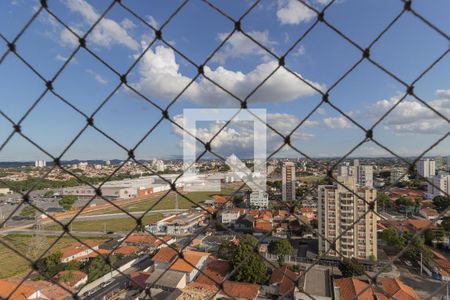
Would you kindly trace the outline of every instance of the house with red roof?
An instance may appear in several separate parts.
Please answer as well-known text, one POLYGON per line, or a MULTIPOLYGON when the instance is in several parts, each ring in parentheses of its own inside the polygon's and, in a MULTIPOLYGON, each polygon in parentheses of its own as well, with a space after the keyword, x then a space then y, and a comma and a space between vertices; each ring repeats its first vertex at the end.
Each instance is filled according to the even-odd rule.
POLYGON ((209 258, 210 253, 203 252, 187 250, 183 252, 183 257, 178 257, 174 263, 169 267, 170 270, 185 273, 187 282, 190 282, 194 280, 198 274, 200 270, 204 268, 207 262, 208 256, 209 258))
POLYGON ((271 222, 269 221, 264 220, 260 219, 258 219, 255 221, 254 230, 253 228, 254 235, 261 235, 266 234, 272 232, 273 227, 271 222))
POLYGON ((296 284, 299 274, 292 271, 291 272, 286 265, 273 271, 269 281, 269 293, 277 297, 292 297, 296 284))
POLYGON ((99 243, 95 241, 91 240, 86 240, 82 242, 84 243, 77 242, 73 243, 73 244, 62 249, 61 250, 62 256, 61 261, 62 263, 66 263, 71 261, 89 254, 99 249, 99 243))
POLYGON ((409 286, 403 283, 403 282, 396 278, 386 278, 381 280, 381 285, 386 294, 386 295, 389 299, 404 300, 418 300, 420 299, 414 290, 409 286))
POLYGON ((76 289, 87 283, 88 278, 87 274, 81 271, 77 270, 65 270, 60 272, 55 275, 55 279, 60 282, 63 282, 67 285, 75 289, 76 289))
POLYGON ((156 269, 167 269, 171 264, 178 256, 178 252, 174 249, 171 247, 163 247, 158 250, 158 252, 150 259, 153 261, 155 270, 156 269))

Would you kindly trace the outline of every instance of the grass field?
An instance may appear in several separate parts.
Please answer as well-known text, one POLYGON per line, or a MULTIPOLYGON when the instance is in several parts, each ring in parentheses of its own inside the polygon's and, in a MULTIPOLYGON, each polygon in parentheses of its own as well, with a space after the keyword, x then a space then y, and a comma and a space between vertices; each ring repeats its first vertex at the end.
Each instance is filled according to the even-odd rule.
MULTIPOLYGON (((57 237, 45 236, 17 235, 8 235, 0 238, 1 241, 13 247, 20 253, 33 260, 39 258, 48 248, 55 241, 57 237)), ((29 271, 30 269, 28 261, 2 244, 0 244, 0 279, 15 276, 29 271)), ((69 237, 62 237, 47 253, 49 254, 65 247, 77 241, 69 237)), ((105 239, 93 238, 83 238, 82 240, 103 240, 105 239)))
MULTIPOLYGON (((157 204, 158 200, 165 194, 160 194, 155 196, 151 196, 141 202, 125 206, 120 206, 125 210, 131 212, 144 211, 150 208, 155 205, 152 209, 155 210, 176 209, 176 201, 178 198, 178 209, 186 209, 191 208, 196 206, 193 203, 199 204, 204 201, 208 199, 213 195, 218 193, 210 192, 189 192, 183 193, 186 197, 193 201, 191 202, 179 195, 178 196, 175 192, 171 192, 166 196, 157 204)), ((94 215, 106 213, 117 213, 121 211, 113 207, 106 209, 85 214, 88 215, 94 215)), ((223 187, 220 194, 226 195, 231 193, 235 191, 235 189, 228 187, 223 187)))
MULTIPOLYGON (((73 222, 71 228, 72 231, 84 231, 88 232, 91 231, 95 232, 110 231, 118 232, 125 231, 129 231, 136 227, 136 223, 133 218, 127 217, 122 218, 118 218, 101 220, 77 221, 73 222)), ((148 224, 158 220, 162 218, 162 214, 156 214, 143 217, 143 223, 148 224)), ((45 225, 44 229, 49 230, 61 230, 61 226, 58 224, 45 225)))

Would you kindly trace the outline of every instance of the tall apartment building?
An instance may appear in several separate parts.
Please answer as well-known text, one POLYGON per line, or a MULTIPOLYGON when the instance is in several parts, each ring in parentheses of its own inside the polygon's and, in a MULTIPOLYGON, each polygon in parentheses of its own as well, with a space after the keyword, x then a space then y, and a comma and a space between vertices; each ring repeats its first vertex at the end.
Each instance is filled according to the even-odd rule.
POLYGON ((352 167, 347 163, 338 167, 338 176, 345 177, 347 176, 354 177, 357 185, 362 186, 373 187, 373 167, 369 165, 360 165, 359 160, 355 159, 352 167))
POLYGON ((151 164, 151 168, 156 172, 163 172, 165 169, 165 165, 163 161, 162 160, 158 160, 156 159, 154 160, 153 160, 151 164))
POLYGON ((390 171, 390 184, 394 184, 398 181, 402 182, 409 181, 409 176, 407 173, 408 171, 404 168, 395 168, 390 171))
POLYGON ((291 162, 286 162, 283 164, 282 171, 282 201, 292 201, 296 200, 296 188, 295 184, 296 180, 295 173, 295 164, 291 162))
POLYGON ((318 228, 320 232, 319 241, 319 254, 327 253, 331 245, 325 240, 332 241, 342 234, 341 238, 336 241, 336 250, 331 250, 326 254, 329 256, 337 256, 354 257, 360 259, 377 258, 377 216, 372 211, 363 216, 369 210, 369 206, 366 202, 370 203, 376 199, 376 189, 369 187, 363 187, 357 186, 355 178, 347 176, 348 177, 338 177, 338 180, 362 198, 361 200, 341 185, 322 185, 318 187, 318 228))
POLYGON ((41 168, 46 167, 46 161, 44 160, 36 160, 35 163, 35 167, 37 167, 41 168))
POLYGON ((420 176, 427 178, 429 178, 434 176, 436 172, 436 165, 434 160, 430 159, 420 159, 416 164, 417 171, 420 176))
POLYGON ((434 184, 432 185, 428 183, 428 196, 429 198, 433 198, 440 195, 445 196, 444 192, 448 194, 450 194, 450 175, 438 175, 440 176, 435 176, 430 179, 430 181, 434 184))

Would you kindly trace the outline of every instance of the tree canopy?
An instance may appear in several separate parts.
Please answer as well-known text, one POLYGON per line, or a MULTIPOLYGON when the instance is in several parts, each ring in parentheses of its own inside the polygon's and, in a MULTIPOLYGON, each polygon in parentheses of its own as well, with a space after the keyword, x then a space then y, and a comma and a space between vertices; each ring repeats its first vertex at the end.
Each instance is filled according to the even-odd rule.
POLYGON ((20 215, 28 217, 35 217, 37 212, 35 208, 31 206, 26 206, 21 210, 20 215))
POLYGON ((72 195, 67 195, 65 196, 58 201, 59 205, 66 210, 67 210, 71 209, 74 203, 76 202, 77 198, 76 196, 72 195))
POLYGON ((225 259, 229 260, 232 266, 236 270, 233 275, 233 279, 240 282, 257 283, 264 283, 268 278, 267 268, 262 257, 254 251, 254 248, 257 244, 257 239, 250 235, 244 235, 237 245, 234 242, 224 241, 219 250, 219 257, 225 259))
POLYGON ((444 211, 448 207, 450 206, 450 197, 447 197, 439 195, 440 196, 435 196, 432 201, 433 201, 433 203, 436 207, 436 209, 440 212, 444 211))
POLYGON ((359 276, 364 274, 364 270, 363 266, 359 263, 357 259, 353 258, 349 259, 350 258, 343 258, 339 265, 339 269, 341 272, 343 277, 348 277, 359 276))
POLYGON ((279 261, 281 264, 284 260, 285 255, 286 256, 290 256, 292 254, 293 248, 290 242, 286 239, 281 239, 283 240, 274 240, 269 243, 268 248, 269 253, 273 254, 278 256, 279 261))

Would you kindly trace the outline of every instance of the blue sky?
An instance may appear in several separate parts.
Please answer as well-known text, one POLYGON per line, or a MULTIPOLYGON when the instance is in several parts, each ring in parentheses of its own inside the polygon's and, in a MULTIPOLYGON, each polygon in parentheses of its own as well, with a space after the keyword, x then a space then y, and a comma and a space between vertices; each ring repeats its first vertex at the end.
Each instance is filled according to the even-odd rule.
MULTIPOLYGON (((449 40, 434 31, 410 13, 405 13, 391 29, 371 48, 371 58, 409 84, 449 47, 449 40)), ((286 56, 286 66, 316 88, 325 91, 362 56, 357 49, 325 25, 320 23, 286 56)), ((402 85, 365 60, 346 78, 330 92, 330 101, 367 129, 403 95, 406 89, 402 85)), ((236 32, 205 66, 205 74, 242 100, 277 66, 277 62, 265 51, 242 34, 236 32)), ((406 98, 389 116, 374 129, 374 138, 400 155, 418 155, 450 130, 450 124, 413 98, 406 98)), ((201 64, 233 29, 234 24, 200 0, 191 0, 163 30, 163 39, 197 64, 201 64)), ((154 37, 152 30, 120 6, 116 4, 87 37, 87 47, 121 74, 126 71, 154 37)), ((163 43, 156 42, 129 73, 128 81, 132 87, 164 109, 196 74, 196 68, 163 43)), ((243 30, 277 55, 283 55, 315 20, 315 13, 295 0, 263 1, 242 20, 243 30)), ((267 108, 267 121, 279 131, 287 135, 320 101, 320 95, 284 69, 279 69, 249 100, 250 108, 267 108)), ((119 77, 82 48, 54 82, 55 92, 90 116, 119 83, 119 77)), ((16 44, 18 53, 46 79, 52 78, 76 47, 77 38, 43 10, 16 44)), ((310 156, 343 156, 364 138, 364 132, 325 103, 292 136, 293 145, 310 156)), ((95 125, 127 148, 132 148, 160 118, 161 112, 126 87, 121 87, 94 117, 95 125)), ((338 0, 326 10, 325 19, 364 49, 400 13, 403 7, 401 1, 387 0, 338 0)), ((84 117, 48 92, 22 124, 23 133, 57 157, 85 124, 84 117)), ((0 66, 0 109, 16 123, 45 89, 44 83, 11 52, 0 66)), ((169 109, 170 116, 179 122, 184 108, 222 108, 237 107, 238 102, 200 76, 169 109)), ((450 54, 415 84, 415 93, 444 116, 450 119, 450 54)), ((49 9, 76 32, 83 35, 111 1, 49 0, 49 9)), ((138 159, 167 158, 181 155, 182 136, 169 121, 163 121, 136 151, 138 159)), ((92 128, 88 128, 66 153, 62 159, 109 159, 126 157, 126 153, 92 128)), ((37 1, 15 0, 0 2, 0 32, 11 42, 39 6, 37 1)), ((222 154, 248 153, 252 134, 247 123, 237 122, 220 134, 213 146, 214 150, 222 154)), ((182 1, 140 1, 122 0, 123 4, 158 29, 182 1)), ((448 35, 450 31, 450 2, 445 0, 414 1, 413 8, 448 35)), ((0 152, 0 161, 46 159, 46 155, 16 134, 0 152)), ((239 18, 253 1, 210 1, 233 18, 239 18)), ((369 141, 353 154, 360 156, 385 156, 389 153, 369 141)), ((450 155, 450 136, 427 154, 450 155)), ((0 140, 2 144, 11 132, 13 126, 5 119, 0 117, 0 140)), ((268 150, 273 151, 283 141, 268 128, 268 150)), ((210 137, 221 123, 203 123, 202 138, 210 137)), ((308 0, 312 6, 322 9, 328 0, 308 0)), ((279 156, 298 156, 286 148, 279 156)), ((0 55, 6 51, 6 43, 0 43, 0 55)))

